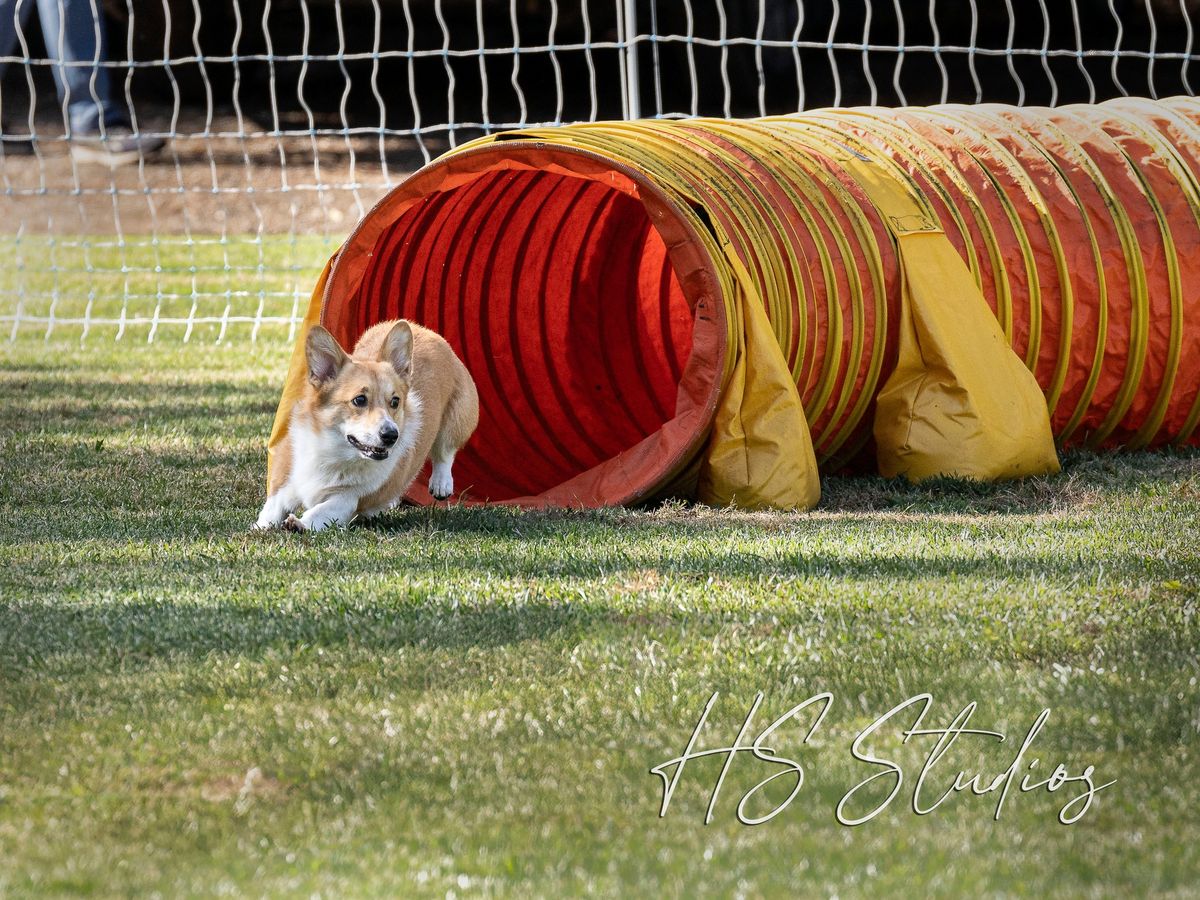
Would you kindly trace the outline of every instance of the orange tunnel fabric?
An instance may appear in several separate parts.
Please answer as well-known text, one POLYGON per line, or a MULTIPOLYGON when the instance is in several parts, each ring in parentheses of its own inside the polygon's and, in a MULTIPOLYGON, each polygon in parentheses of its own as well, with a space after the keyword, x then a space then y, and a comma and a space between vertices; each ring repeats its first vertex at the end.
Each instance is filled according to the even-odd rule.
MULTIPOLYGON (((868 163, 908 191, 962 260, 1009 346, 1037 381, 1058 446, 1141 447, 1198 442, 1200 372, 1200 102, 1179 98, 1042 109, 993 106, 832 110, 761 120, 600 123, 495 135, 449 153, 399 185, 367 215, 336 258, 312 312, 348 347, 374 322, 403 316, 443 333, 470 370, 481 393, 481 426, 456 461, 456 479, 472 501, 571 506, 633 503, 666 495, 705 496, 715 423, 758 321, 774 340, 759 369, 785 371, 808 427, 785 432, 824 467, 872 466, 878 437, 875 402, 896 369, 906 298, 900 238, 910 226, 889 213, 862 171, 868 163)), ((420 483, 409 499, 430 502, 420 483)))

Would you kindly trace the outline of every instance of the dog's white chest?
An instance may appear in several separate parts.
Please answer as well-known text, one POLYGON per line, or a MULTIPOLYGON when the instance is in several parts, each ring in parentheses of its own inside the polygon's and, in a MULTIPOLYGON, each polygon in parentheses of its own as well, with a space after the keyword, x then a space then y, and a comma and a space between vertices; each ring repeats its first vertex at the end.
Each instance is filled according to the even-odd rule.
POLYGON ((292 429, 293 465, 289 485, 303 507, 310 508, 334 493, 347 493, 361 497, 369 495, 383 486, 395 469, 397 462, 396 453, 383 460, 366 460, 356 454, 350 456, 343 445, 345 440, 335 440, 302 426, 292 429))

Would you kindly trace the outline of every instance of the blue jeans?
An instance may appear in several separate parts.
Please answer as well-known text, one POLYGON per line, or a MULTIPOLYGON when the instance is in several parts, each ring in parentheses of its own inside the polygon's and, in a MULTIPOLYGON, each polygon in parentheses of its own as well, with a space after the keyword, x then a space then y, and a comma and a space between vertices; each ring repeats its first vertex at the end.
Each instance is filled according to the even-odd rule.
MULTIPOLYGON (((94 135, 100 131, 102 124, 106 127, 127 123, 127 116, 112 100, 109 70, 98 64, 106 59, 105 24, 101 10, 101 0, 0 0, 0 57, 21 54, 18 38, 18 27, 23 31, 35 2, 48 55, 54 62, 52 70, 59 96, 66 111, 66 124, 70 134, 94 135)), ((7 64, 0 62, 0 78, 7 64)))

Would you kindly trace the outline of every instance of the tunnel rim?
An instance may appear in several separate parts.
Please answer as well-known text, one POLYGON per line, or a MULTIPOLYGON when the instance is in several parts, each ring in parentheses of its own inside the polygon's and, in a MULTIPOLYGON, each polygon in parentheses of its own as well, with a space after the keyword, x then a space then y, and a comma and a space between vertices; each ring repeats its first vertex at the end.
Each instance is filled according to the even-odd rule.
MULTIPOLYGON (((727 299, 723 294, 714 259, 701 234, 684 213, 680 202, 656 183, 650 175, 626 163, 586 149, 527 139, 508 139, 443 155, 410 175, 382 196, 356 225, 333 258, 321 299, 320 323, 338 335, 341 323, 336 320, 337 298, 352 298, 358 291, 379 237, 415 204, 436 193, 455 190, 489 174, 507 170, 548 171, 563 178, 580 178, 604 183, 604 173, 617 173, 633 185, 633 193, 610 180, 609 187, 641 203, 648 222, 663 242, 683 296, 692 312, 692 346, 676 389, 677 398, 702 396, 702 402, 680 410, 679 400, 671 417, 633 446, 539 494, 491 502, 466 498, 465 504, 541 508, 633 505, 672 494, 676 479, 687 473, 707 442, 724 385, 729 353, 727 299), (622 457, 663 433, 671 424, 698 413, 699 417, 686 440, 672 445, 670 454, 648 457, 652 463, 637 471, 626 490, 603 497, 603 502, 566 501, 555 492, 581 478, 610 469, 630 473, 630 466, 620 466, 622 457), (698 352, 712 357, 708 363, 697 365, 698 352), (688 263, 682 271, 679 263, 682 256, 688 263)), ((433 502, 417 479, 404 498, 421 506, 433 502)))

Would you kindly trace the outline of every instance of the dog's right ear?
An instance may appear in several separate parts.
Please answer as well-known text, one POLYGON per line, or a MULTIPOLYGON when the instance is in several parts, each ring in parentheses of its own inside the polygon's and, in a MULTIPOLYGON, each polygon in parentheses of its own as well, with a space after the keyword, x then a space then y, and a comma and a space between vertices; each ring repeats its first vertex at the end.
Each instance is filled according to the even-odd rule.
POLYGON ((306 338, 306 357, 309 373, 309 380, 314 386, 319 388, 338 375, 348 358, 334 337, 322 326, 314 325, 309 331, 306 338))

